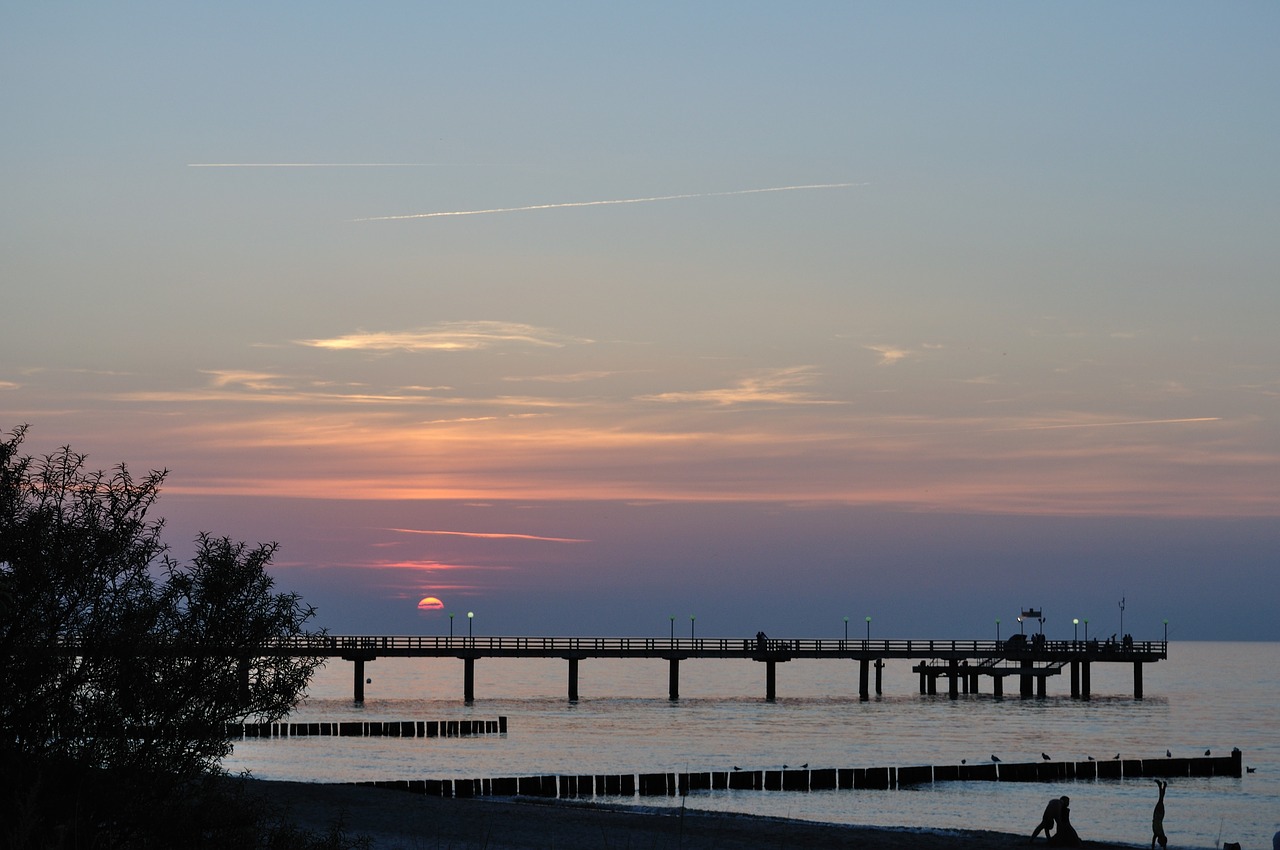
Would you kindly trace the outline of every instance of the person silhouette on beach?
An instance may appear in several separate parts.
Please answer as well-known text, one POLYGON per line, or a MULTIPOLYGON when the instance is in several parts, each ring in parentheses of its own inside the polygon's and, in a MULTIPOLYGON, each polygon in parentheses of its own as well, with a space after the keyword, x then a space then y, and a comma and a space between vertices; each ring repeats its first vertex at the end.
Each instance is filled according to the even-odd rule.
POLYGON ((1159 789, 1159 797, 1153 811, 1152 824, 1153 836, 1151 846, 1154 850, 1157 840, 1162 848, 1167 847, 1168 840, 1163 827, 1165 808, 1164 802, 1167 783, 1157 779, 1155 781, 1159 789))
POLYGON ((1040 822, 1033 832, 1030 841, 1034 842, 1035 838, 1043 831, 1047 839, 1050 838, 1055 825, 1059 823, 1061 813, 1069 805, 1069 797, 1063 796, 1058 798, 1054 798, 1049 801, 1045 808, 1040 822))
POLYGON ((1049 844, 1056 846, 1078 847, 1082 843, 1076 831, 1070 821, 1070 813, 1069 798, 1065 797, 1061 798, 1061 804, 1057 819, 1058 827, 1057 833, 1047 840, 1049 844))

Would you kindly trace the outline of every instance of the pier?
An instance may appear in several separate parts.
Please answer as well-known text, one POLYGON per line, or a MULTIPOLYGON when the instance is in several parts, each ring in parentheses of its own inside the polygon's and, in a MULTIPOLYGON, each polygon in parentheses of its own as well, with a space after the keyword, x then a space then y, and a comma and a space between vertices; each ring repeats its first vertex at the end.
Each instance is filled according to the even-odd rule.
POLYGON ((993 696, 1003 698, 1006 678, 1017 677, 1020 698, 1046 697, 1048 679, 1069 672, 1071 697, 1088 701, 1091 695, 1091 667, 1095 664, 1119 664, 1132 666, 1134 699, 1143 699, 1143 666, 1167 658, 1167 641, 1032 640, 965 640, 709 638, 354 636, 317 635, 262 646, 262 654, 340 658, 353 663, 353 700, 364 702, 365 665, 381 657, 455 658, 464 661, 463 698, 468 704, 475 700, 474 673, 476 660, 487 658, 557 658, 567 661, 567 697, 571 702, 579 699, 579 663, 590 658, 630 658, 665 659, 668 663, 668 698, 679 700, 681 662, 690 659, 745 659, 764 665, 765 699, 777 699, 776 666, 795 659, 818 659, 857 662, 859 670, 858 696, 865 701, 874 693, 882 695, 882 671, 887 660, 915 661, 921 695, 937 694, 939 681, 945 679, 948 697, 979 692, 985 679, 993 696))

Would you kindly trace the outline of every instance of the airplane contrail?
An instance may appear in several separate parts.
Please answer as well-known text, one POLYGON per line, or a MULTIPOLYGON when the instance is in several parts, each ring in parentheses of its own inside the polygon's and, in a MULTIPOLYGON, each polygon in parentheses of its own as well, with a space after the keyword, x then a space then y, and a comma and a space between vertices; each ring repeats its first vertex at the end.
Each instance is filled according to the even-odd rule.
POLYGON ((987 432, 1067 429, 1166 424, 1195 423, 1202 422, 1221 421, 1221 417, 1201 417, 1194 418, 1104 422, 1022 426, 1006 428, 983 429, 987 432))
POLYGON ((426 167, 448 165, 448 163, 369 162, 349 162, 345 163, 325 162, 234 162, 232 163, 188 163, 186 167, 199 168, 367 168, 390 167, 426 167))
POLYGON ((542 204, 518 207, 434 212, 414 214, 379 216, 352 219, 357 222, 402 220, 491 214, 565 208, 642 203, 699 198, 731 196, 760 193, 845 188, 863 185, 859 183, 827 183, 762 188, 716 192, 679 194, 649 197, 542 204))

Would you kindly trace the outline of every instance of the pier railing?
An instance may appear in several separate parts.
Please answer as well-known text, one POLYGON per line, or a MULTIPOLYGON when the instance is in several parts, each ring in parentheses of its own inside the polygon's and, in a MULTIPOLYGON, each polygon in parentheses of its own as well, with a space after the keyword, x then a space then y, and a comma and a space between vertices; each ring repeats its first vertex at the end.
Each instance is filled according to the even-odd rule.
POLYGON ((673 637, 429 636, 311 635, 266 644, 262 650, 298 654, 338 656, 353 653, 376 655, 431 656, 455 655, 545 657, 575 656, 586 657, 791 657, 910 658, 948 657, 1062 660, 1082 659, 1109 660, 1167 658, 1166 641, 1035 640, 1026 642, 973 639, 872 639, 673 637))

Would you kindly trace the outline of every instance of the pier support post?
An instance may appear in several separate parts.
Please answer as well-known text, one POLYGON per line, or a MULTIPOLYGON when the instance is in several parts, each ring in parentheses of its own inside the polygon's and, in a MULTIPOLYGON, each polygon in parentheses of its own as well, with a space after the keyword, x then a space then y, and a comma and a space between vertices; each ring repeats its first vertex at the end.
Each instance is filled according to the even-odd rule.
POLYGON ((876 659, 875 664, 875 692, 877 696, 881 696, 883 692, 882 689, 882 675, 885 664, 883 659, 876 659))
POLYGON ((861 700, 865 701, 869 700, 869 673, 870 659, 866 658, 860 659, 859 680, 859 695, 861 700))
POLYGON ((927 679, 923 664, 920 666, 919 679, 919 691, 921 695, 926 695, 928 692, 927 679))
POLYGON ((1071 698, 1080 698, 1080 666, 1078 661, 1071 661, 1070 666, 1071 698))
POLYGON ((1031 668, 1029 664, 1025 661, 1020 664, 1020 668, 1023 672, 1020 675, 1020 697, 1025 699, 1032 697, 1032 677, 1028 674, 1031 668))
POLYGON ((474 702, 474 670, 475 658, 464 658, 464 702, 469 704, 474 702))
POLYGON ((1143 662, 1134 662, 1134 696, 1135 700, 1143 700, 1143 662))
POLYGON ((679 699, 679 658, 669 658, 669 700, 674 701, 679 699))
POLYGON ((1047 676, 1039 676, 1036 683, 1037 687, 1037 697, 1044 699, 1047 695, 1047 676))
POLYGON ((1004 677, 1002 676, 996 675, 992 677, 993 681, 993 696, 998 699, 1003 699, 1003 685, 1004 677))
POLYGON ((354 692, 353 699, 356 704, 363 704, 364 698, 365 670, 364 672, 365 660, 360 657, 354 660, 354 692))
POLYGON ((948 670, 947 674, 948 680, 948 697, 953 700, 958 698, 959 673, 958 668, 958 661, 953 658, 948 661, 948 670))
POLYGON ((1086 701, 1090 699, 1091 685, 1091 674, 1090 670, 1091 662, 1087 661, 1081 661, 1081 699, 1086 701))
POLYGON ((579 697, 578 684, 578 658, 568 658, 568 697, 569 701, 578 701, 579 697))
POLYGON ((769 659, 766 663, 766 699, 771 702, 776 701, 776 662, 769 659))

